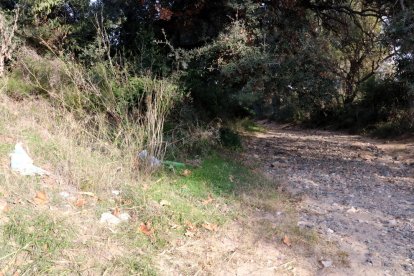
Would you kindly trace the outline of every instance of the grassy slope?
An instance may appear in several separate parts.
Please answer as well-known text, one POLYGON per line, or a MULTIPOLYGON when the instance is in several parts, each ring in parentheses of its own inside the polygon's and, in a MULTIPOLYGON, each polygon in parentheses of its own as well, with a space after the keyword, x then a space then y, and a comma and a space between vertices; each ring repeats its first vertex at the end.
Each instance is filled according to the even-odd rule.
MULTIPOLYGON (((140 176, 139 172, 132 170, 130 159, 111 146, 91 140, 68 114, 51 109, 47 102, 39 100, 15 102, 0 94, 0 206, 8 206, 0 210, 0 266, 4 274, 14 274, 17 270, 21 274, 33 274, 150 275, 157 274, 157 267, 152 257, 182 240, 202 238, 212 233, 204 225, 218 226, 219 232, 223 225, 234 219, 248 216, 249 212, 260 209, 272 211, 282 206, 293 215, 294 209, 286 198, 277 193, 276 186, 240 164, 215 153, 204 160, 199 168, 189 168, 192 173, 183 177, 182 172, 165 170, 150 178, 140 176), (52 172, 52 176, 47 178, 19 176, 9 170, 9 155, 16 141, 23 141, 36 164, 52 172), (100 214, 115 208, 131 214, 131 221, 114 227, 99 223, 100 214), (35 197, 39 191, 47 195, 47 202, 36 202, 35 197), (142 224, 150 225, 149 236, 142 232, 142 224), (112 194, 114 189, 122 191, 118 197, 112 194), (67 198, 60 196, 61 191, 70 194, 67 198)), ((290 224, 274 232, 281 237, 289 229, 294 230, 290 224)))

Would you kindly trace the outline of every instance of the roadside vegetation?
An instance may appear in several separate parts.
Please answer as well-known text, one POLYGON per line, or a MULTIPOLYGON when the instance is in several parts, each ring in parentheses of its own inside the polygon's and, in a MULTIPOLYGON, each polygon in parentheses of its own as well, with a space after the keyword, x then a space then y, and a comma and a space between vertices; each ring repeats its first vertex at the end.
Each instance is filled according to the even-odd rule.
POLYGON ((187 240, 196 240, 210 236, 236 221, 247 222, 259 212, 286 213, 286 220, 278 226, 255 225, 248 228, 263 238, 288 248, 294 243, 312 250, 319 247, 333 249, 318 238, 318 234, 298 227, 295 200, 280 192, 276 179, 266 179, 243 152, 243 133, 260 133, 266 130, 254 120, 263 119, 320 128, 344 129, 381 136, 409 134, 413 132, 413 11, 411 1, 400 1, 396 5, 383 1, 310 1, 168 1, 0 0, 0 193, 0 274, 97 274, 101 275, 158 274, 162 269, 158 257, 187 240), (50 173, 48 177, 23 177, 10 170, 10 155, 17 141, 21 142, 37 164, 50 173), (99 222, 106 211, 116 219, 126 215, 128 220, 117 226, 99 222))
POLYGON ((293 201, 278 190, 278 183, 267 179, 254 171, 254 166, 234 161, 235 153, 220 153, 213 149, 199 159, 187 160, 184 168, 165 167, 152 174, 140 170, 133 166, 132 160, 115 145, 107 144, 105 148, 96 146, 105 141, 92 140, 90 135, 85 133, 84 126, 63 110, 58 112, 48 101, 34 98, 18 101, 2 95, 0 105, 1 117, 0 124, 2 131, 0 135, 1 171, 0 177, 1 197, 1 245, 0 250, 2 274, 51 274, 82 273, 121 275, 156 275, 158 270, 157 255, 164 251, 175 247, 183 241, 203 239, 219 231, 232 221, 249 221, 258 210, 266 212, 287 212, 289 219, 275 230, 261 222, 254 227, 254 231, 262 232, 266 237, 274 239, 276 246, 286 246, 282 240, 286 234, 293 244, 313 246, 316 238, 315 233, 299 230, 293 201), (23 141, 36 163, 53 173, 48 177, 29 177, 21 176, 9 170, 9 155, 16 140, 23 141), (126 212, 130 215, 130 221, 118 225, 110 225, 100 222, 100 215, 108 210, 113 213, 126 212))

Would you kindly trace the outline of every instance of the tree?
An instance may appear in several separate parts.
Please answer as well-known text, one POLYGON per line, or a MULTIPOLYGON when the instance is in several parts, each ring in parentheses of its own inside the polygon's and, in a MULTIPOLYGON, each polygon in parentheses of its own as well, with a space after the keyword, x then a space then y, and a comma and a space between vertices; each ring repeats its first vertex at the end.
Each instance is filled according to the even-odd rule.
POLYGON ((17 28, 17 23, 19 16, 19 9, 16 9, 14 15, 12 22, 10 23, 3 11, 0 11, 0 77, 3 77, 5 72, 5 66, 6 62, 12 59, 12 55, 16 47, 15 35, 17 28))

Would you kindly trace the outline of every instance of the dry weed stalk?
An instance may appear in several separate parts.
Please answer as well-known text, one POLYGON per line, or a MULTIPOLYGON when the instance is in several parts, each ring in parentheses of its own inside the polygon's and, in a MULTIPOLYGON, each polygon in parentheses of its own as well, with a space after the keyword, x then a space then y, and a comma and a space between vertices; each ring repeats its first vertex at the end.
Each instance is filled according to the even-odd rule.
MULTIPOLYGON (((160 160, 164 157, 166 149, 163 130, 166 116, 173 105, 176 89, 169 81, 147 77, 140 77, 143 85, 143 92, 131 111, 120 104, 116 89, 126 89, 131 78, 137 78, 124 72, 117 71, 116 66, 102 66, 100 73, 100 83, 96 83, 92 76, 82 65, 56 57, 52 60, 44 60, 46 66, 41 66, 43 71, 39 74, 34 67, 41 61, 34 63, 23 58, 19 62, 33 84, 49 97, 57 107, 62 107, 74 115, 83 126, 82 141, 89 141, 90 146, 97 147, 103 150, 109 150, 115 145, 121 150, 125 158, 135 163, 138 153, 142 150, 147 150, 149 156, 153 156, 160 160), (52 66, 53 70, 47 71, 47 67, 52 66), (114 80, 119 87, 114 86, 114 80), (42 74, 46 70, 47 74, 42 74)), ((154 168, 144 162, 140 162, 139 167, 144 175, 152 172, 154 168)))

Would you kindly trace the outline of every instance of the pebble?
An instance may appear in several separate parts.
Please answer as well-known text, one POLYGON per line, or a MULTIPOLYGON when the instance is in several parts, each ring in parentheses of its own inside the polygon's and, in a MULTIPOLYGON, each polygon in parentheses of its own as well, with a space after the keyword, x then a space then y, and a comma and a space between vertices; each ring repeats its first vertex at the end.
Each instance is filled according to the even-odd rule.
POLYGON ((356 213, 357 211, 357 209, 353 207, 352 207, 345 212, 350 213, 356 213))
POLYGON ((328 260, 321 260, 320 263, 322 264, 323 268, 327 268, 331 267, 333 263, 332 260, 326 259, 328 260))
POLYGON ((329 228, 327 228, 327 233, 331 234, 335 233, 333 232, 335 231, 329 228))
POLYGON ((69 198, 70 194, 67 192, 63 191, 59 193, 60 196, 65 199, 69 198))
POLYGON ((394 219, 391 220, 387 222, 392 226, 396 226, 397 225, 397 221, 394 219))

